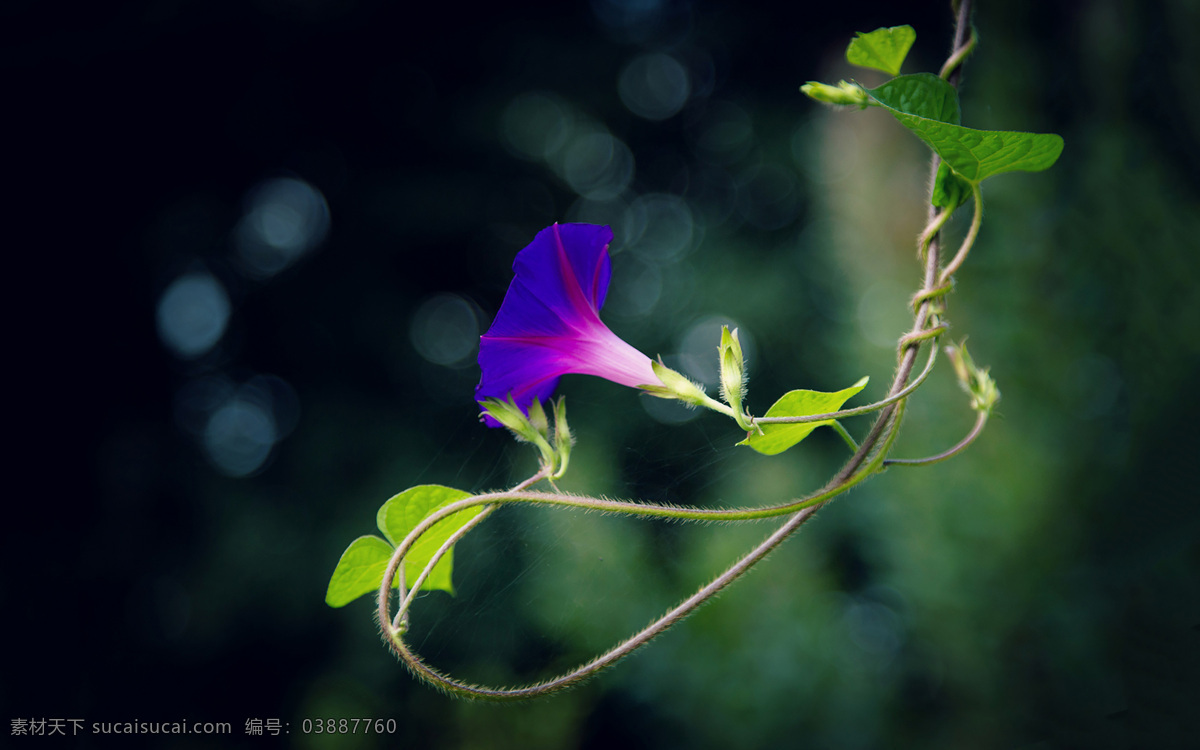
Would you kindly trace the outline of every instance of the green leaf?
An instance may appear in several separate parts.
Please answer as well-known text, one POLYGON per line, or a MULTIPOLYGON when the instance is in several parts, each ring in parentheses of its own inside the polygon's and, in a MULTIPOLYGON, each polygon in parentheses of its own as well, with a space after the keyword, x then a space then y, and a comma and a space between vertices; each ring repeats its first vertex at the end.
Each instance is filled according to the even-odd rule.
MULTIPOLYGON (((393 547, 381 538, 372 535, 360 537, 352 542, 342 555, 330 580, 325 600, 326 604, 335 608, 341 607, 365 594, 378 591, 381 584, 385 570, 393 552, 393 547)), ((393 585, 398 585, 398 579, 393 585)))
MULTIPOLYGON (((864 377, 847 389, 830 393, 805 390, 794 390, 781 397, 766 413, 765 417, 800 416, 810 416, 837 411, 849 399, 863 390, 869 379, 864 377)), ((831 419, 817 422, 770 424, 761 424, 762 434, 753 434, 739 444, 748 446, 765 455, 773 455, 783 452, 808 436, 816 427, 833 424, 831 419)))
POLYGON ((899 121, 925 142, 960 176, 970 182, 977 183, 994 175, 1012 171, 1041 171, 1054 164, 1063 149, 1063 139, 1055 134, 1039 134, 1011 131, 985 131, 966 128, 908 115, 893 113, 899 121))
POLYGON ((885 108, 902 124, 933 149, 958 176, 971 183, 978 183, 990 176, 1011 171, 1041 171, 1053 165, 1063 149, 1063 139, 1055 134, 1037 134, 1024 132, 975 130, 958 125, 957 94, 953 95, 953 108, 946 90, 952 87, 929 74, 901 77, 868 92, 872 99, 885 108))
POLYGON ((956 89, 938 76, 928 73, 920 73, 897 77, 874 89, 868 89, 868 94, 886 108, 907 114, 957 125, 961 124, 961 117, 959 99, 956 89))
POLYGON ((856 38, 851 41, 846 52, 846 60, 856 66, 879 70, 894 75, 898 74, 904 60, 916 37, 915 30, 910 26, 905 25, 889 28, 880 28, 868 33, 858 32, 856 38))
POLYGON ((971 196, 972 192, 970 183, 958 175, 943 161, 939 165, 938 171, 932 192, 931 201, 934 206, 941 208, 957 208, 967 201, 971 196))
MULTIPOLYGON (((377 513, 377 526, 394 545, 399 545, 420 522, 436 510, 451 503, 471 497, 471 493, 438 485, 423 485, 408 489, 388 500, 377 513)), ((440 521, 423 534, 406 556, 404 565, 406 585, 411 587, 425 566, 446 540, 481 511, 482 505, 459 511, 440 521)), ((454 594, 452 583, 453 548, 438 563, 422 586, 422 590, 441 590, 454 594)))

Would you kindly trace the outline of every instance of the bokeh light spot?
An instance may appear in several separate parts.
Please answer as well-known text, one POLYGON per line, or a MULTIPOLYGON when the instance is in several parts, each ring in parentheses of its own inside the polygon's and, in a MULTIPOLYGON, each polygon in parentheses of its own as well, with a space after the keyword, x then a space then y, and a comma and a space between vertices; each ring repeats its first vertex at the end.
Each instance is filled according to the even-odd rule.
POLYGON ((292 385, 279 376, 267 374, 259 374, 252 377, 239 389, 238 394, 240 398, 254 402, 267 410, 274 422, 277 441, 287 437, 295 428, 299 421, 300 403, 299 397, 292 385))
POLYGON ((618 83, 618 91, 622 101, 629 110, 640 117, 654 121, 666 119, 678 113, 686 102, 690 93, 690 81, 686 68, 671 56, 661 53, 653 53, 637 57, 626 66, 620 75, 618 83))
POLYGON ((209 351, 223 336, 229 320, 231 309, 229 298, 222 284, 208 272, 192 272, 179 277, 164 292, 158 304, 156 317, 158 333, 164 344, 180 358, 193 359, 209 351))
POLYGON ((330 228, 330 216, 328 206, 321 192, 303 180, 292 178, 279 178, 263 182, 248 193, 246 212, 234 232, 234 244, 241 267, 252 278, 267 278, 283 270, 320 245, 324 240, 330 228))
POLYGON ((628 217, 628 203, 618 197, 608 200, 600 201, 583 198, 578 198, 566 212, 566 221, 606 225, 611 226, 615 238, 620 238, 622 242, 614 242, 609 251, 614 255, 625 252, 626 247, 625 240, 629 233, 625 229, 625 222, 628 217))
POLYGON ((692 212, 687 204, 682 198, 673 195, 652 193, 640 197, 630 205, 627 217, 623 224, 626 248, 644 259, 659 263, 668 263, 682 256, 691 249, 695 224, 692 212))
POLYGON ((262 405, 236 396, 214 411, 210 417, 203 436, 203 444, 208 457, 219 472, 231 477, 243 477, 252 474, 265 463, 276 440, 277 434, 274 420, 268 409, 262 405))
POLYGON ((624 143, 602 129, 582 133, 575 137, 566 148, 561 166, 561 175, 576 193, 594 200, 605 200, 617 197, 628 187, 633 177, 634 161, 632 153, 624 143))
POLYGON ((613 278, 604 310, 615 315, 630 318, 644 317, 653 311, 663 293, 663 277, 657 266, 642 261, 635 254, 625 253, 613 265, 613 278))
POLYGON ((420 355, 432 363, 447 366, 461 366, 473 364, 479 341, 479 319, 473 305, 460 296, 445 294, 433 297, 422 304, 414 314, 410 330, 412 342, 420 355))
POLYGON ((275 375, 257 374, 239 386, 226 376, 216 375, 195 379, 184 385, 176 395, 174 409, 177 422, 183 430, 197 437, 208 459, 219 472, 229 477, 245 477, 253 474, 264 466, 275 444, 292 432, 299 420, 300 401, 295 389, 286 381, 275 375))

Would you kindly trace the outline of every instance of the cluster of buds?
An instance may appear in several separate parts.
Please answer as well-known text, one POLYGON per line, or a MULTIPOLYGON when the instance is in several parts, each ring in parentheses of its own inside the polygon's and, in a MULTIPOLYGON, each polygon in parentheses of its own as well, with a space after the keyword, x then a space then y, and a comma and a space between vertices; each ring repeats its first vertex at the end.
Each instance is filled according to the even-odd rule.
POLYGON ((511 431, 518 441, 531 443, 539 450, 542 467, 549 479, 560 479, 566 472, 574 439, 567 422, 565 398, 561 397, 553 403, 554 419, 553 432, 541 400, 533 400, 525 414, 510 395, 507 401, 488 399, 479 403, 485 411, 481 416, 489 416, 511 431))

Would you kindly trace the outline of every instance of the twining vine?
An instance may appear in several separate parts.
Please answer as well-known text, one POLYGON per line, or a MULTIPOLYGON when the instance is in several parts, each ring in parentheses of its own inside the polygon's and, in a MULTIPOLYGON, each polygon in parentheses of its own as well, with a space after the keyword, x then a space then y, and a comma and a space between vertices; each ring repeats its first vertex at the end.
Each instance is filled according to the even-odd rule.
POLYGON ((1041 171, 1054 164, 1064 144, 1058 135, 963 128, 956 85, 964 62, 976 46, 971 0, 955 3, 955 32, 951 52, 939 73, 898 74, 916 33, 907 25, 858 34, 847 49, 847 61, 894 76, 873 90, 847 80, 831 85, 811 81, 800 89, 811 98, 834 106, 884 109, 932 149, 929 217, 916 243, 924 280, 913 297, 913 325, 897 342, 898 365, 886 398, 864 407, 841 408, 866 386, 867 378, 832 394, 800 389, 785 394, 760 418, 743 409, 747 377, 737 331, 723 329, 718 347, 721 379, 720 399, 616 337, 599 318, 611 273, 607 248, 613 233, 606 227, 578 224, 554 225, 542 231, 514 262, 515 277, 492 326, 480 341, 481 380, 475 395, 488 427, 506 427, 519 441, 531 443, 539 454, 539 471, 508 490, 474 495, 434 484, 410 488, 387 501, 376 516, 383 537, 365 536, 354 541, 338 561, 325 601, 335 608, 376 591, 378 621, 386 645, 420 678, 454 695, 493 700, 512 700, 544 695, 572 686, 629 655, 699 607, 754 566, 806 522, 827 502, 889 466, 922 466, 949 459, 969 446, 982 432, 1001 393, 985 368, 978 367, 962 344, 944 348, 977 416, 973 427, 958 444, 934 456, 917 459, 890 458, 909 398, 934 368, 947 318, 946 298, 979 233, 983 216, 982 180, 1007 171, 1041 171), (741 521, 783 516, 783 523, 729 568, 646 627, 585 664, 543 682, 516 688, 478 687, 442 673, 426 664, 405 640, 414 599, 420 590, 450 590, 454 545, 502 505, 524 503, 691 521, 741 521), (567 472, 574 437, 567 421, 565 399, 550 400, 561 375, 569 373, 591 374, 665 398, 716 411, 735 420, 747 437, 740 443, 768 456, 783 453, 821 425, 835 429, 849 445, 853 455, 821 489, 797 500, 745 509, 710 509, 603 499, 559 492, 553 482, 567 472), (962 243, 945 262, 939 232, 954 212, 970 200, 973 218, 962 243), (839 420, 872 413, 878 414, 865 436, 857 443, 839 420), (922 348, 927 349, 925 366, 912 377, 922 348), (531 489, 545 481, 550 490, 531 489))

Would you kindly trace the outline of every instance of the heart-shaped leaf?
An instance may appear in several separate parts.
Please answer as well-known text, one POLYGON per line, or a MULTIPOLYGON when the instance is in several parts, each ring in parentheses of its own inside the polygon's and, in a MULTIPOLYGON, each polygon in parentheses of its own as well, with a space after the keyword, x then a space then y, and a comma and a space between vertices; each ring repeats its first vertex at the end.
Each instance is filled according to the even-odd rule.
MULTIPOLYGON (((377 513, 377 525, 393 545, 398 545, 425 518, 439 508, 454 502, 471 497, 471 493, 438 485, 423 485, 408 489, 388 500, 377 513)), ((447 539, 483 510, 481 505, 460 511, 440 521, 423 534, 406 556, 404 565, 406 584, 411 587, 428 562, 447 539)), ((451 577, 453 565, 452 548, 438 563, 422 586, 423 590, 441 590, 454 594, 451 577)))
POLYGON ((362 536, 352 542, 342 555, 330 580, 325 600, 330 607, 341 607, 367 593, 373 593, 379 590, 387 565, 394 550, 392 546, 378 536, 362 536))

